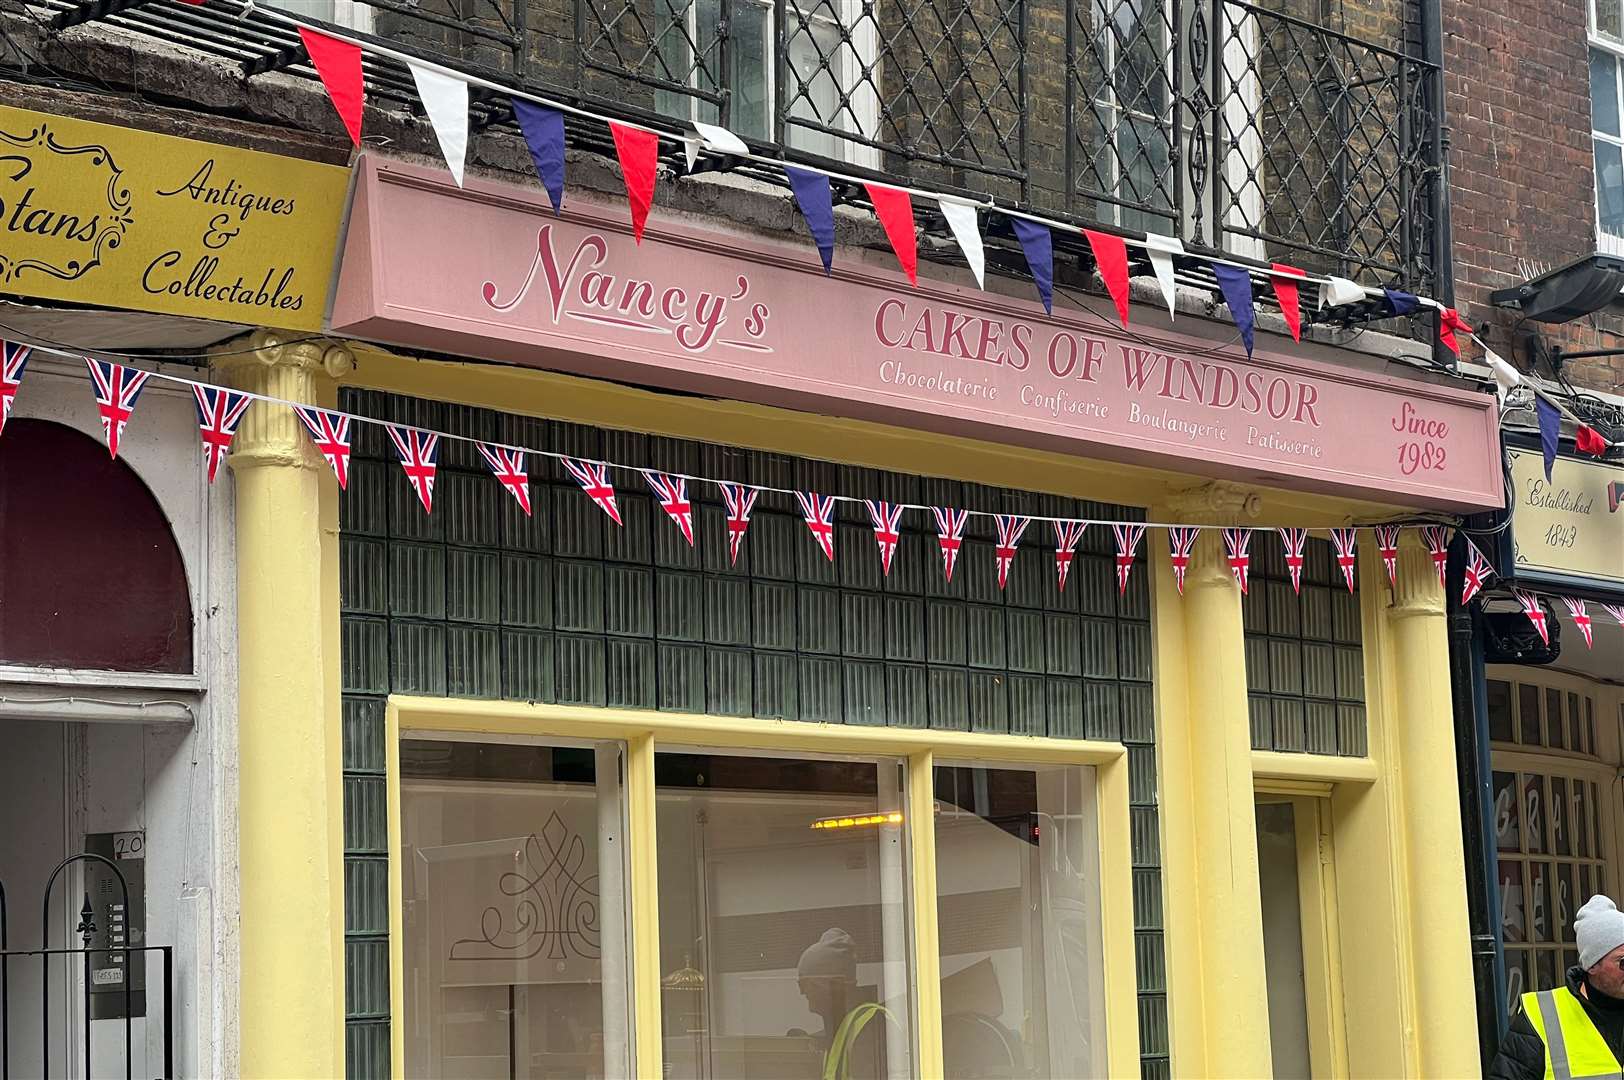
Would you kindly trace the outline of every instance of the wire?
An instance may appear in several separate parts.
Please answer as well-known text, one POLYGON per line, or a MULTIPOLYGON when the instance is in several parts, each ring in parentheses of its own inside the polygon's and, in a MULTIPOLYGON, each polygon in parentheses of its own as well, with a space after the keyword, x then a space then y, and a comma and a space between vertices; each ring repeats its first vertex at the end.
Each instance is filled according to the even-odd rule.
MULTIPOLYGON (((250 355, 261 351, 256 348, 189 353, 121 351, 119 355, 136 356, 161 362, 191 360, 205 361, 219 357, 250 355)), ((83 349, 17 328, 0 321, 0 330, 10 335, 33 339, 28 344, 50 346, 46 351, 60 351, 61 355, 77 359, 83 358, 87 353, 106 352, 111 350, 95 349, 83 349)), ((277 344, 282 346, 314 341, 332 341, 331 335, 307 335, 299 337, 279 339, 277 344)))

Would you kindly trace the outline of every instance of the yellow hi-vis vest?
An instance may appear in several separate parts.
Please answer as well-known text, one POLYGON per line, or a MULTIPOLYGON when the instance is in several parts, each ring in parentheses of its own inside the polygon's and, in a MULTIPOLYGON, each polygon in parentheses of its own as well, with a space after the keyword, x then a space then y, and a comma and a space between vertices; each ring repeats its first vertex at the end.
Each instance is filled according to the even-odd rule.
POLYGON ((1621 1080, 1624 1076, 1619 1062, 1586 1012, 1582 1003, 1569 989, 1564 987, 1553 990, 1527 993, 1522 996, 1522 1007, 1545 1045, 1547 1080, 1621 1080))

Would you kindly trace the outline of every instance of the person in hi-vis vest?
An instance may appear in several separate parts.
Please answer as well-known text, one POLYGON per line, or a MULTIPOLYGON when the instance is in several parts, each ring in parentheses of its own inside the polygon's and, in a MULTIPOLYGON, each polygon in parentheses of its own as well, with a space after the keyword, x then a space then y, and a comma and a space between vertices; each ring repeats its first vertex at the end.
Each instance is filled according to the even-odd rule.
POLYGON ((1624 915, 1607 896, 1595 895, 1575 915, 1574 928, 1580 963, 1567 971, 1565 986, 1523 994, 1507 1034, 1487 1074, 1487 1080, 1582 1080, 1586 1078, 1624 1079, 1624 952, 1624 915))

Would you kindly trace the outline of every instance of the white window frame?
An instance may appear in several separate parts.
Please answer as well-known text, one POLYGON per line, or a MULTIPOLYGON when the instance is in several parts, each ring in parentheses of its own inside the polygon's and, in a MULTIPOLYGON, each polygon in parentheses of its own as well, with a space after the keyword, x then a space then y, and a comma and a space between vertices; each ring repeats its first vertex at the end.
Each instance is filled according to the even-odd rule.
MULTIPOLYGON (((1614 57, 1615 105, 1620 111, 1620 136, 1599 132, 1595 128, 1593 118, 1590 126, 1592 170, 1592 190, 1597 250, 1606 254, 1624 256, 1624 233, 1605 232, 1602 226, 1600 198, 1600 178, 1596 171, 1594 143, 1601 142, 1618 147, 1624 158, 1624 92, 1620 92, 1620 70, 1624 68, 1624 39, 1598 31, 1596 0, 1587 0, 1587 47, 1614 57)), ((1589 66, 1587 49, 1587 80, 1589 66)), ((1595 105, 1592 101, 1592 118, 1595 105)))

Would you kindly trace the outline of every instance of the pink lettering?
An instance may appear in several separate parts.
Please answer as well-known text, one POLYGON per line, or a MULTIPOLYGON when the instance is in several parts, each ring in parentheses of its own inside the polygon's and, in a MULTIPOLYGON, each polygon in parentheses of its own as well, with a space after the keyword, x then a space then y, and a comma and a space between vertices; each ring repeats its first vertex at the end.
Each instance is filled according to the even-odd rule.
POLYGON ((885 328, 885 323, 887 312, 893 309, 900 315, 905 313, 905 303, 898 298, 892 297, 882 301, 877 310, 875 320, 875 333, 879 340, 889 348, 898 348, 903 340, 899 337, 894 339, 887 335, 885 328))

